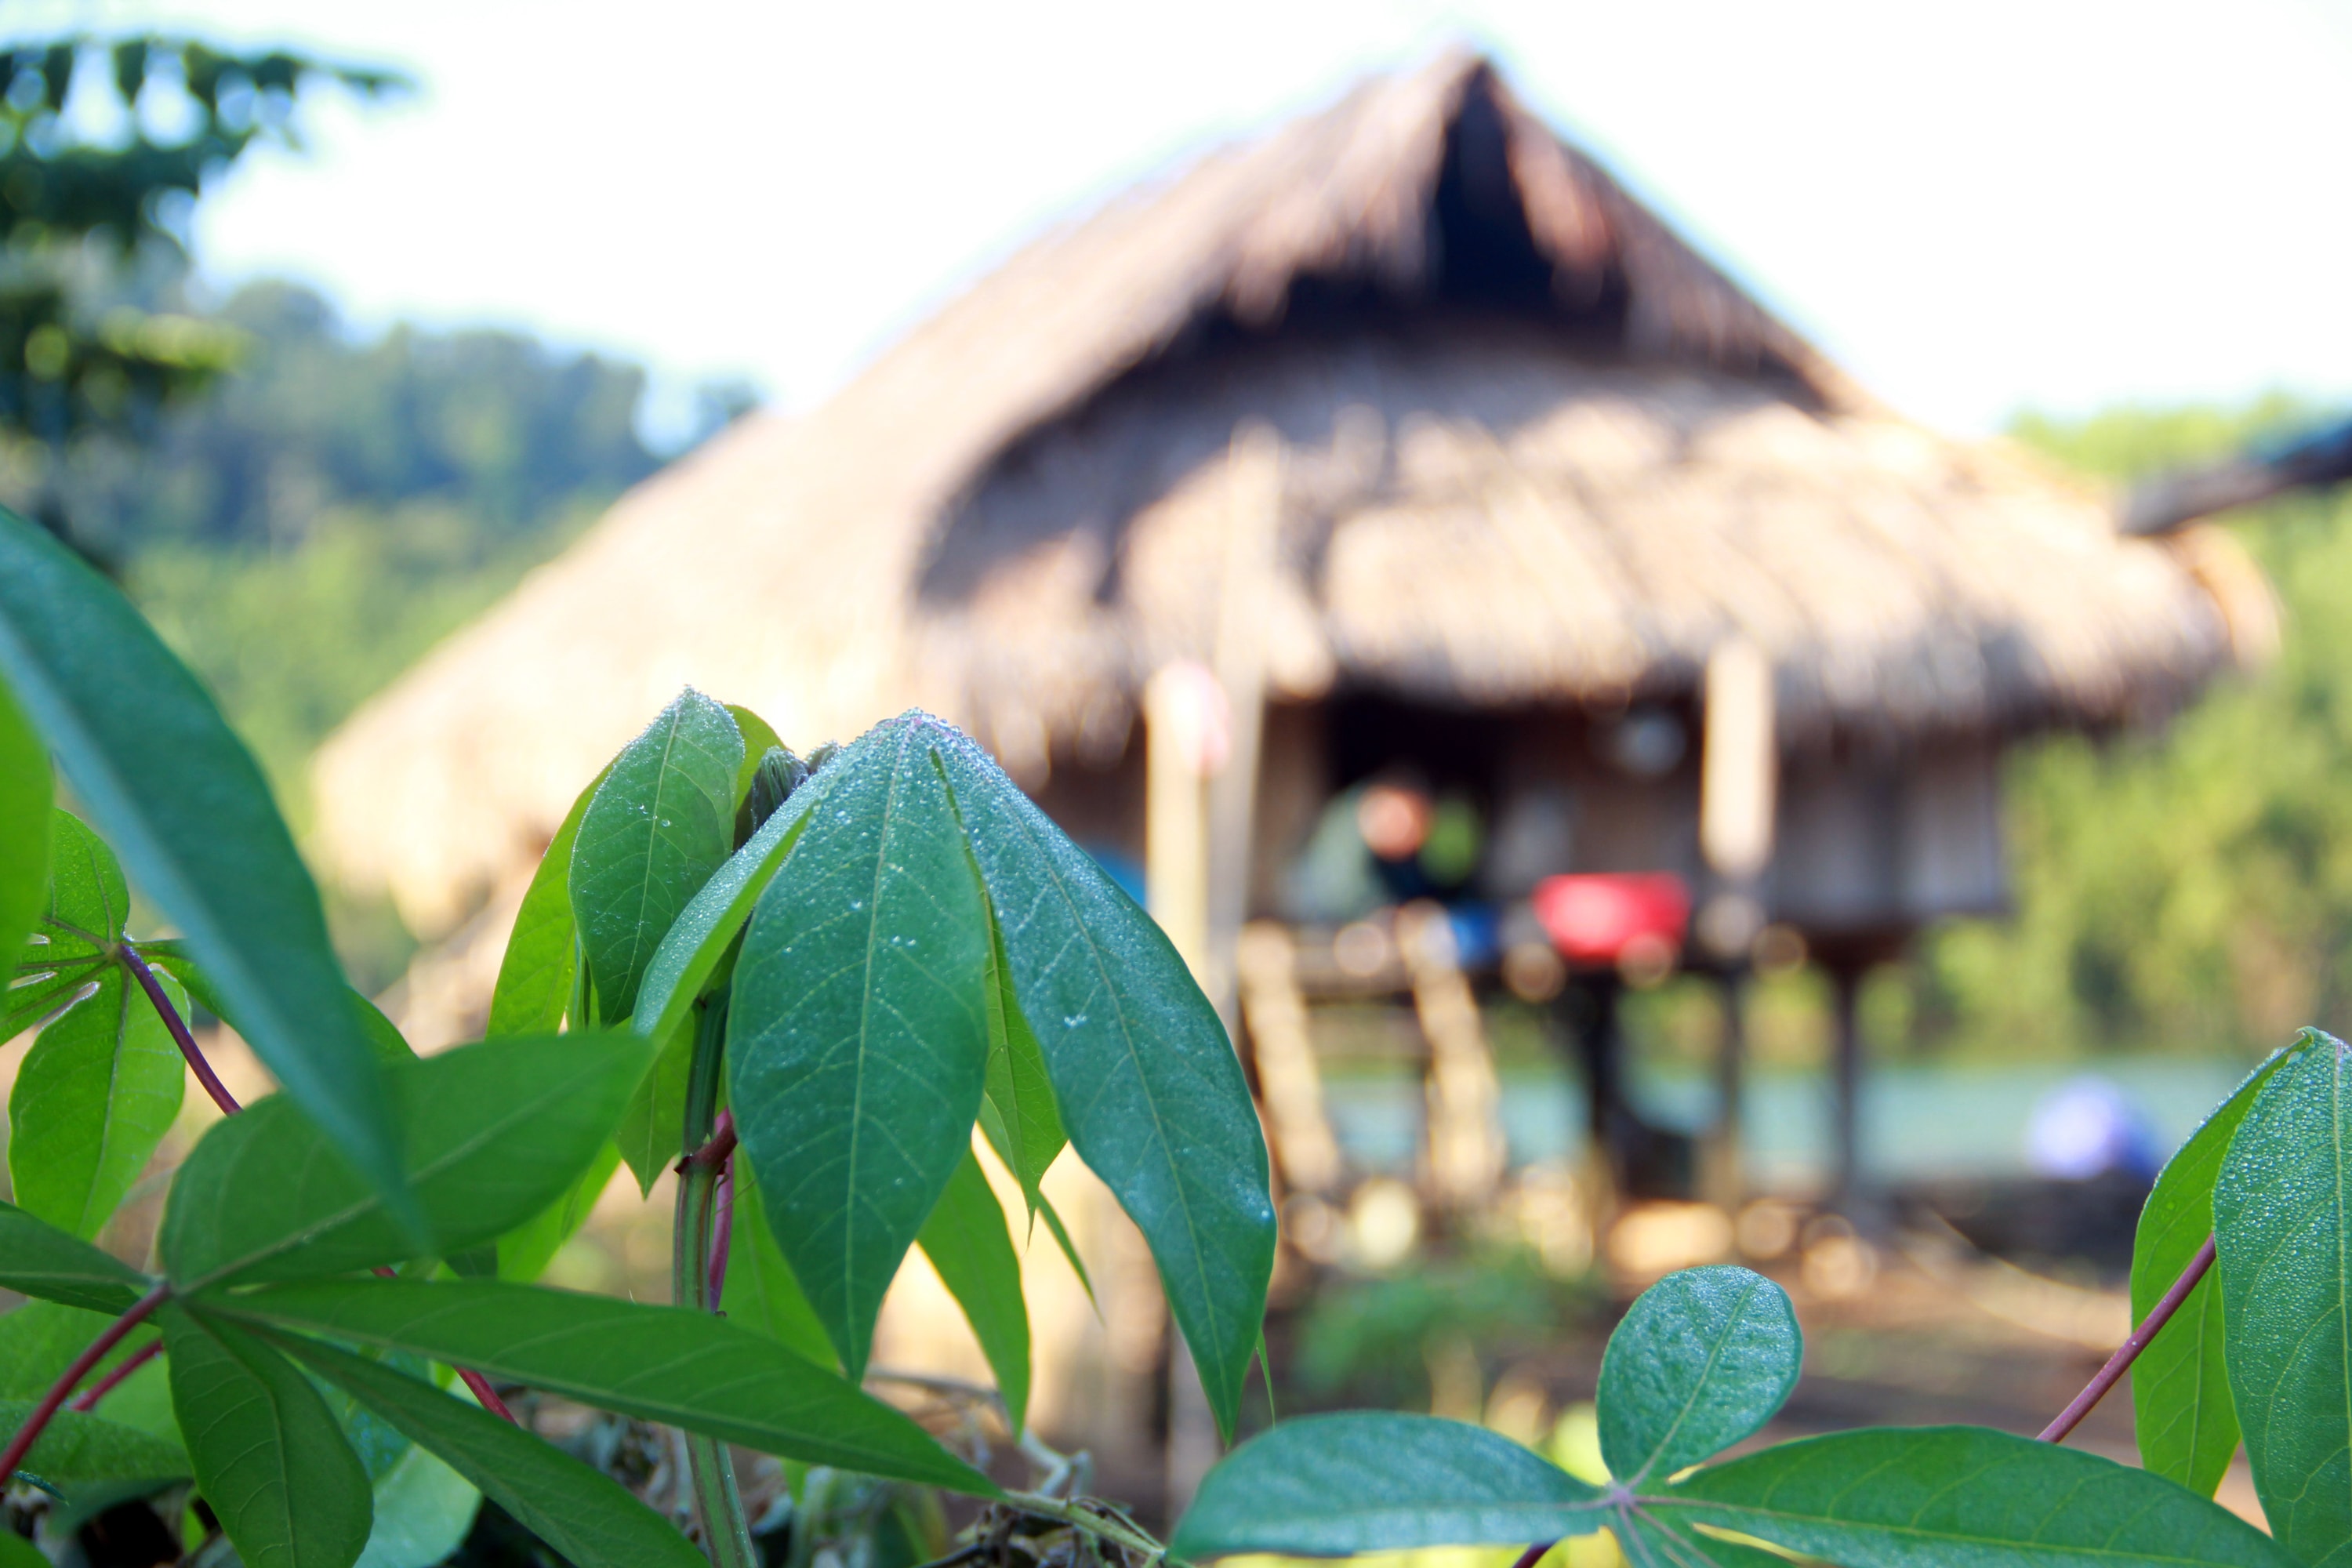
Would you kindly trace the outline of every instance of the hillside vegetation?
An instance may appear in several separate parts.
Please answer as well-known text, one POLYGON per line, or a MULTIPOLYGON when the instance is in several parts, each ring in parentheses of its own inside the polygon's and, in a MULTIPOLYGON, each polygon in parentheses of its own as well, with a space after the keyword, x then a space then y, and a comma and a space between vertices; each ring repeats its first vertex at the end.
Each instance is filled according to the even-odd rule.
MULTIPOLYGON (((2016 906, 2012 921, 1958 923, 1931 936, 1909 974, 1910 1037, 1924 1045, 2005 1056, 2129 1048, 2242 1051, 2266 1049, 2307 1022, 2341 1033, 2352 1026, 2352 642, 2342 632, 2352 605, 2352 490, 2295 496, 2225 520, 2269 572, 2286 611, 2284 655, 2270 670, 2224 679, 2160 734, 2055 738, 2021 750, 2011 763, 2009 834, 2016 906)), ((2114 481, 2212 457, 2312 421, 2313 412, 2274 398, 2242 410, 2116 411, 2074 423, 2024 417, 2013 433, 2029 446, 2080 471, 2114 481)))

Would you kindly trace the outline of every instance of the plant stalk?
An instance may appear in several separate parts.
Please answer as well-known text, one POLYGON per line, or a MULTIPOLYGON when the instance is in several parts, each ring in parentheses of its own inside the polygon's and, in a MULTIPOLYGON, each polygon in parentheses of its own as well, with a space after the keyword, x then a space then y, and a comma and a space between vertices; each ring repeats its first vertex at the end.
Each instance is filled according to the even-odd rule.
MULTIPOLYGON (((677 1205, 673 1237, 673 1301, 679 1305, 716 1313, 724 1268, 722 1244, 715 1242, 719 1186, 735 1143, 731 1122, 718 1108, 728 999, 722 994, 709 1001, 698 1026, 684 1109, 682 1147, 692 1152, 678 1162, 677 1205)), ((688 1469, 706 1547, 716 1568, 761 1568, 726 1444, 707 1435, 685 1433, 688 1469)))
POLYGON ((1066 1501, 1034 1492, 1009 1490, 1004 1493, 1006 1502, 1026 1513, 1051 1518, 1159 1561, 1166 1558, 1167 1547, 1146 1533, 1077 1502, 1066 1501))
POLYGON ((1557 1544, 1558 1541, 1545 1541, 1531 1544, 1513 1564, 1511 1568, 1536 1568, 1536 1564, 1557 1544))
POLYGON ((172 1289, 168 1281, 159 1282, 98 1336, 60 1375, 0 1454, 0 1488, 5 1488, 58 1411, 62 1408, 77 1385, 121 1340, 172 1297, 172 1289))
POLYGON ((77 1413, 90 1413, 107 1394, 162 1352, 163 1343, 158 1339, 136 1352, 89 1389, 74 1398, 68 1408, 77 1413))
POLYGON ((215 1074, 199 1048, 186 1023, 172 1005, 148 964, 131 943, 125 942, 119 950, 122 961, 168 1028, 185 1060, 205 1089, 224 1114, 236 1114, 242 1107, 215 1074))
MULTIPOLYGON (((735 1188, 732 1150, 715 1177, 713 1237, 710 1250, 707 1299, 716 1310, 723 1300, 723 1292, 731 1244, 735 1188)), ((721 1128, 731 1132, 731 1112, 723 1110, 719 1114, 721 1128)))
POLYGON ((2210 1236, 2141 1324, 2113 1354, 2085 1387, 2035 1440, 2054 1443, 2063 1442, 2122 1376, 2172 1317, 2213 1265, 2216 1258, 2215 1239, 2210 1236))

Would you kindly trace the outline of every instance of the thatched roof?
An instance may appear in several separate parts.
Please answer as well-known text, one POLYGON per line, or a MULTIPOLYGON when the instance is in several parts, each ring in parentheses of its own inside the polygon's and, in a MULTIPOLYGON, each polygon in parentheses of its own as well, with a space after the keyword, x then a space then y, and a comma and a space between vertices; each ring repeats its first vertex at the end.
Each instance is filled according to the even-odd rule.
POLYGON ((1484 63, 1454 54, 1111 205, 1017 255, 803 420, 754 417, 625 497, 589 536, 352 719, 317 763, 323 847, 341 877, 390 888, 413 924, 436 931, 538 849, 583 780, 686 681, 757 708, 795 742, 843 736, 914 700, 971 726, 1020 773, 1057 754, 1116 754, 1142 679, 1168 657, 1207 653, 1228 530, 1224 458, 1237 426, 1271 426, 1287 450, 1265 629, 1277 696, 1364 686, 1452 705, 1586 702, 1688 690, 1716 642, 1743 634, 1773 658, 1790 744, 1856 730, 1888 734, 2115 721, 2172 704, 2227 655, 2225 618, 2165 547, 2118 540, 2099 506, 2003 455, 1948 444, 1888 415, 1524 109, 1484 63))

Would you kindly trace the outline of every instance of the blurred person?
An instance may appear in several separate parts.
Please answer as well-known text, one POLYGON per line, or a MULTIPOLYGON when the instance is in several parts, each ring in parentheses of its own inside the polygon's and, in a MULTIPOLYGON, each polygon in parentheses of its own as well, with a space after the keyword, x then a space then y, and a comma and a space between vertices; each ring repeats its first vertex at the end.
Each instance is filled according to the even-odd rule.
POLYGON ((2044 1094, 2032 1108, 2026 1129, 2027 1159, 2034 1173, 2046 1178, 2081 1182, 2109 1175, 2126 1175, 2140 1182, 2151 1182, 2164 1163, 2159 1140, 2143 1113, 2112 1080, 2096 1074, 2084 1074, 2044 1094))

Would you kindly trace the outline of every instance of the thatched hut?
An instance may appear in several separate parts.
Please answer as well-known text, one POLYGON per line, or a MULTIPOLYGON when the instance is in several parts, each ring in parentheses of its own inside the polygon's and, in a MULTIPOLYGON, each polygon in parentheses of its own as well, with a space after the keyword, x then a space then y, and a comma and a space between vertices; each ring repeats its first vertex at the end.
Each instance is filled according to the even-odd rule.
POLYGON ((1765 921, 1799 929, 1846 974, 1931 917, 2001 904, 1995 761, 2007 740, 2049 725, 2109 727, 2162 716, 2262 633, 2263 586, 2221 544, 2122 539, 2104 506, 2007 452, 1945 441, 1884 409, 1523 107, 1487 63, 1454 53, 1117 201, 1022 250, 804 418, 753 417, 625 498, 588 537, 363 710, 321 752, 320 842, 337 877, 389 893, 421 933, 445 932, 530 867, 583 781, 685 682, 753 706, 797 743, 848 734, 911 703, 961 722, 1081 837, 1143 858, 1151 837, 1142 712, 1154 673, 1188 660, 1215 670, 1234 704, 1234 760, 1208 805, 1204 928, 1228 939, 1243 916, 1281 913, 1281 873, 1332 793, 1402 755, 1476 794, 1501 845, 1520 805, 1567 800, 1572 822, 1489 879, 1504 900, 1555 872, 1673 872, 1692 890, 1725 963, 1765 921))

